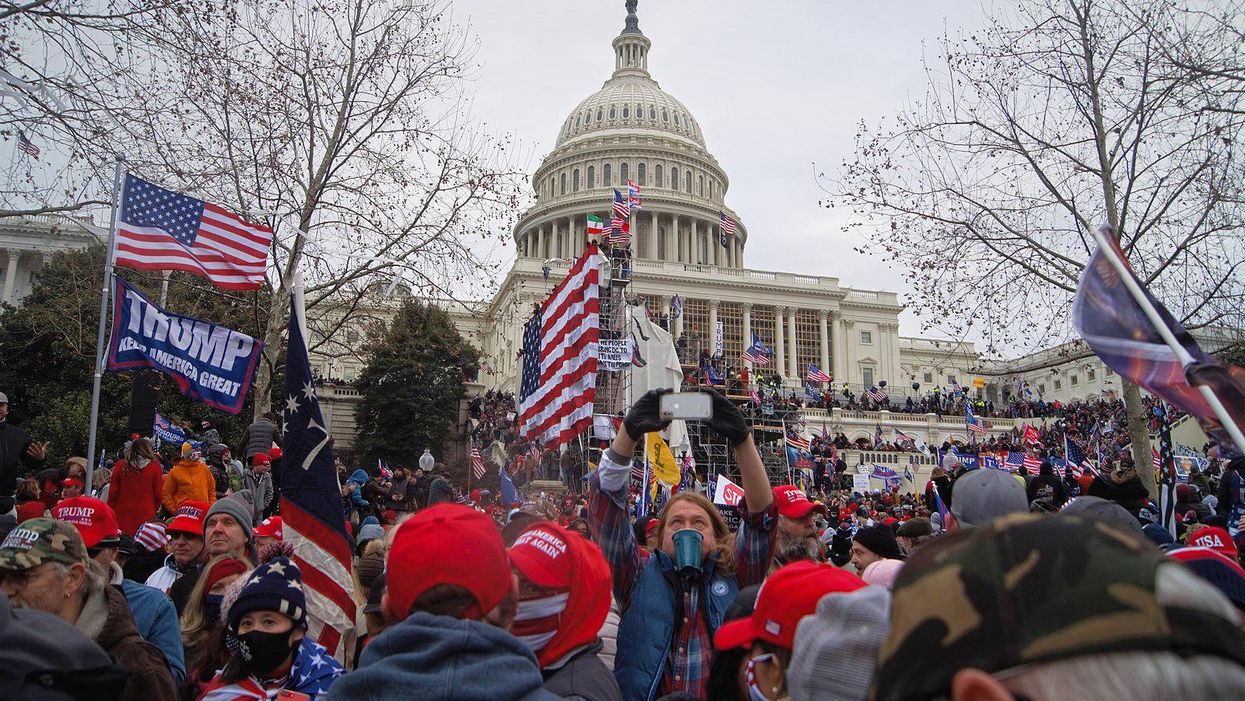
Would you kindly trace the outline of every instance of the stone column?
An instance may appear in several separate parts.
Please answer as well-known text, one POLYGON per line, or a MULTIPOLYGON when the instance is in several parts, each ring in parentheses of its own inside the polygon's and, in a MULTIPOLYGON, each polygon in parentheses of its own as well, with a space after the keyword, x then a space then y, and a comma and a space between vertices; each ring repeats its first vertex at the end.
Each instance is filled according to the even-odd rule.
POLYGON ((7 249, 8 260, 3 290, 3 301, 11 304, 15 304, 14 293, 20 259, 21 251, 17 249, 7 249))
POLYGON ((660 299, 660 311, 662 315, 664 315, 667 320, 669 320, 671 312, 671 298, 663 295, 660 299))
POLYGON ((648 213, 649 237, 649 250, 648 257, 653 260, 659 259, 659 241, 657 221, 657 217, 656 213, 648 213))
POLYGON ((744 268, 744 244, 741 238, 736 244, 737 248, 736 255, 736 266, 741 269, 744 268))
POLYGON ((709 325, 707 345, 712 356, 717 354, 716 343, 716 333, 720 301, 716 298, 709 300, 709 325))
POLYGON ((833 369, 832 374, 836 382, 845 381, 845 371, 846 367, 845 362, 844 334, 842 328, 842 314, 839 310, 831 312, 832 332, 831 340, 833 345, 831 361, 833 369))
POLYGON ((720 244, 716 239, 716 227, 712 225, 706 225, 706 234, 708 253, 708 261, 711 266, 719 266, 719 254, 720 244))
POLYGON ((824 372, 831 373, 829 359, 828 310, 822 309, 818 311, 819 329, 820 369, 824 372))
POLYGON ((803 373, 800 373, 798 358, 797 327, 797 317, 798 309, 789 307, 787 316, 789 331, 788 337, 789 359, 789 367, 790 377, 797 378, 803 377, 803 373))
MULTIPOLYGON (((751 346, 752 340, 752 322, 751 313, 753 304, 745 302, 742 306, 742 346, 744 350, 751 346)), ((751 373, 754 365, 749 361, 744 361, 746 366, 751 373)))
POLYGON ((857 379, 863 379, 855 375, 855 371, 859 368, 854 367, 855 359, 858 355, 856 347, 858 340, 851 337, 854 331, 854 321, 850 319, 844 318, 842 322, 843 328, 844 368, 844 382, 853 382, 857 379))
POLYGON ((545 258, 544 252, 545 246, 545 227, 543 224, 537 228, 536 237, 537 235, 535 257, 542 260, 545 258))
POLYGON ((677 262, 685 262, 682 238, 682 233, 679 226, 679 215, 671 214, 671 237, 673 241, 674 249, 674 255, 672 259, 677 262))
POLYGON ((783 319, 784 307, 775 307, 774 310, 775 317, 774 364, 773 368, 776 373, 786 377, 785 364, 786 354, 784 340, 784 323, 783 319))
POLYGON ((700 259, 699 248, 699 230, 697 218, 691 217, 690 236, 692 243, 691 254, 690 258, 691 262, 699 264, 705 262, 700 259))

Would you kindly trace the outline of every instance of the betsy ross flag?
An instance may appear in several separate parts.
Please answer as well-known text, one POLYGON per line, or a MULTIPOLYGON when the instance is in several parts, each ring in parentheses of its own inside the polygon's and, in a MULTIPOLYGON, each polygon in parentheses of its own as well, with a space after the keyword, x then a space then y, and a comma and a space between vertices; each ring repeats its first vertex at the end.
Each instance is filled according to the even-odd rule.
POLYGON ((293 559, 301 571, 308 612, 308 635, 341 662, 354 646, 356 605, 352 596, 351 575, 353 542, 347 532, 332 444, 314 388, 306 343, 307 336, 302 286, 296 275, 293 282, 285 373, 283 421, 284 431, 280 508, 283 519, 283 538, 294 548, 293 559))
POLYGON ((469 459, 473 475, 476 480, 483 478, 486 473, 486 465, 480 452, 476 446, 472 444, 469 451, 469 459))
POLYGON ((771 350, 763 344, 757 335, 753 333, 752 340, 752 344, 744 352, 741 356, 743 360, 759 365, 767 365, 770 361, 771 350))
POLYGON ((249 223, 214 204, 156 186, 127 173, 122 191, 116 242, 115 265, 144 270, 177 270, 205 277, 219 288, 235 290, 258 290, 264 281, 268 253, 273 237, 273 231, 264 225, 249 223))
POLYGON ((628 179, 628 204, 630 208, 637 209, 642 209, 642 203, 640 193, 640 188, 632 181, 628 179))
POLYGON ((520 389, 518 421, 522 438, 537 441, 546 448, 555 449, 591 426, 598 358, 599 322, 599 260, 597 246, 590 246, 526 324, 523 339, 523 364, 520 389))
POLYGON ((815 365, 809 363, 806 379, 811 382, 831 382, 833 377, 821 370, 815 365))
POLYGON ((594 215, 588 215, 586 219, 586 226, 587 234, 591 236, 600 236, 604 230, 604 223, 601 217, 594 215))
POLYGON ((630 215, 630 211, 629 200, 625 198, 616 188, 614 192, 613 210, 614 218, 626 220, 630 215))
POLYGON ((20 151, 36 159, 38 159, 41 152, 40 148, 27 138, 23 132, 19 132, 18 136, 17 147, 20 151))

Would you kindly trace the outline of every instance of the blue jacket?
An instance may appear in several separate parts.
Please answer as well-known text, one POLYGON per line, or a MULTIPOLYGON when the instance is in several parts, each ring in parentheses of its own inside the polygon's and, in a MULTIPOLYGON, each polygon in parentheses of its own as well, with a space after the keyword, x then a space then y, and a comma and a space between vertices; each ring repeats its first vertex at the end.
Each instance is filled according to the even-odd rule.
POLYGON ((357 469, 347 480, 347 484, 355 484, 358 488, 350 493, 350 503, 352 509, 357 509, 365 507, 367 503, 364 499, 362 493, 362 487, 368 482, 368 477, 365 471, 361 469, 357 469))
POLYGON ((554 701, 560 698, 544 690, 542 674, 534 655, 522 642, 507 632, 485 623, 417 612, 391 627, 372 640, 362 652, 358 669, 340 678, 325 697, 325 701, 405 701, 410 698, 425 701, 554 701))
POLYGON ((171 600, 160 590, 140 584, 125 578, 120 585, 133 616, 136 627, 142 638, 160 650, 166 658, 175 686, 180 686, 186 675, 183 643, 177 613, 171 600))
MULTIPOLYGON (((659 694, 659 686, 665 670, 675 632, 676 590, 679 586, 672 559, 658 550, 650 558, 638 576, 630 597, 630 604, 619 622, 614 674, 627 701, 655 699, 659 694)), ((735 576, 719 576, 714 573, 714 561, 710 560, 702 582, 699 600, 704 608, 711 637, 722 624, 727 607, 733 602, 738 592, 738 585, 735 576)))

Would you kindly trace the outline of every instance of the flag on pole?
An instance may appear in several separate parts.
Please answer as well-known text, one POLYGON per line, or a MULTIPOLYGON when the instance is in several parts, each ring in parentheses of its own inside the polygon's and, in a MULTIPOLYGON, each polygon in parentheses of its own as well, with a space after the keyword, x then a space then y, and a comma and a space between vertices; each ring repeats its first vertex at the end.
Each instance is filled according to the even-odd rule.
POLYGON ((751 362, 757 365, 768 365, 772 351, 762 343, 759 337, 754 333, 752 339, 752 344, 744 352, 741 356, 743 360, 751 362))
POLYGON ((1084 271, 1073 303, 1072 318, 1074 327, 1106 365, 1126 379, 1197 417, 1208 434, 1227 453, 1234 455, 1240 452, 1207 399, 1196 385, 1205 385, 1212 389, 1238 428, 1245 432, 1245 369, 1225 365, 1202 350, 1191 335, 1147 289, 1136 276, 1115 240, 1109 236, 1104 239, 1108 245, 1096 249, 1084 271), (1128 289, 1129 281, 1135 286, 1191 361, 1187 367, 1164 339, 1163 332, 1150 318, 1142 304, 1128 289), (1126 283, 1113 263, 1121 264, 1129 279, 1126 283))
POLYGON ((887 396, 884 390, 881 389, 876 386, 872 386, 864 392, 873 400, 877 402, 882 402, 886 400, 887 396))
POLYGON ((250 223, 214 204, 156 186, 128 173, 123 187, 115 249, 115 265, 145 270, 179 270, 204 277, 221 289, 258 290, 264 281, 268 253, 274 232, 264 225, 250 223))
POLYGON ((611 224, 607 234, 607 241, 612 246, 620 248, 625 248, 629 246, 631 239, 628 220, 624 218, 615 218, 611 220, 611 224))
POLYGON ((518 421, 523 439, 536 440, 546 448, 553 449, 570 440, 591 425, 598 357, 599 321, 599 260, 597 246, 590 246, 572 266, 569 272, 527 322, 523 339, 523 364, 520 389, 518 421))
POLYGON ((1032 445, 1041 445, 1040 435, 1036 427, 1026 424, 1023 426, 1022 435, 1023 441, 1032 445))
POLYGON ((720 227, 723 233, 732 236, 735 234, 736 224, 732 218, 726 215, 724 211, 720 211, 720 227))
POLYGON ((499 490, 503 503, 508 506, 514 506, 522 503, 522 499, 511 478, 504 465, 499 467, 499 490))
POLYGON ((804 452, 808 452, 810 449, 810 441, 807 439, 792 431, 787 433, 786 440, 786 445, 799 451, 804 452))
POLYGON ((622 195, 616 188, 614 191, 613 212, 615 219, 628 219, 630 215, 630 209, 629 200, 622 195))
POLYGON ((671 321, 672 321, 681 317, 683 312, 683 302, 679 294, 675 294, 671 300, 671 321))
POLYGON ((821 370, 815 364, 809 364, 806 379, 811 382, 831 382, 833 377, 821 370))
POLYGON ((604 223, 602 218, 596 215, 588 215, 586 218, 587 234, 591 236, 600 236, 604 230, 604 223))
POLYGON ((628 204, 631 209, 642 209, 642 203, 640 193, 640 188, 632 181, 628 179, 628 204))
POLYGON ((38 159, 41 152, 40 148, 27 138, 24 133, 19 131, 18 136, 17 149, 36 159, 38 159))
POLYGON ((971 434, 984 435, 987 431, 986 423, 982 419, 975 417, 971 405, 965 402, 966 416, 966 429, 971 434))
POLYGON ((818 390, 810 383, 805 383, 805 391, 806 395, 810 400, 815 401, 820 400, 820 394, 818 390))
POLYGON ((306 594, 309 620, 308 635, 341 662, 354 646, 356 605, 350 590, 353 542, 347 532, 332 444, 314 388, 306 342, 307 337, 302 285, 296 274, 292 291, 285 372, 283 421, 284 431, 280 510, 283 518, 284 540, 294 546, 293 560, 301 572, 306 594))
POLYGON ((483 478, 486 473, 486 466, 482 456, 479 450, 473 443, 470 448, 469 453, 469 457, 473 475, 476 480, 483 478))

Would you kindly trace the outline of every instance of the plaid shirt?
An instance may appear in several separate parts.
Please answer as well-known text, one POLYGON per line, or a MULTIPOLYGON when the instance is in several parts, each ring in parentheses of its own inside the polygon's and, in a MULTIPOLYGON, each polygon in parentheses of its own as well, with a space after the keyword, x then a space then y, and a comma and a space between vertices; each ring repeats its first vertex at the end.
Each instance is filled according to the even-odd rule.
MULTIPOLYGON (((599 469, 621 468, 603 453, 598 471, 593 471, 590 482, 589 526, 611 567, 614 595, 624 616, 629 605, 631 591, 640 573, 648 563, 651 553, 637 545, 627 511, 627 489, 608 494, 600 489, 599 469)), ((701 698, 706 697, 710 658, 713 650, 712 635, 697 587, 683 592, 683 612, 695 612, 676 623, 669 663, 665 669, 660 687, 663 694, 684 691, 701 698)), ((767 573, 773 554, 776 535, 777 512, 774 504, 761 513, 749 513, 741 502, 742 520, 736 539, 736 580, 740 588, 760 583, 767 573)))

